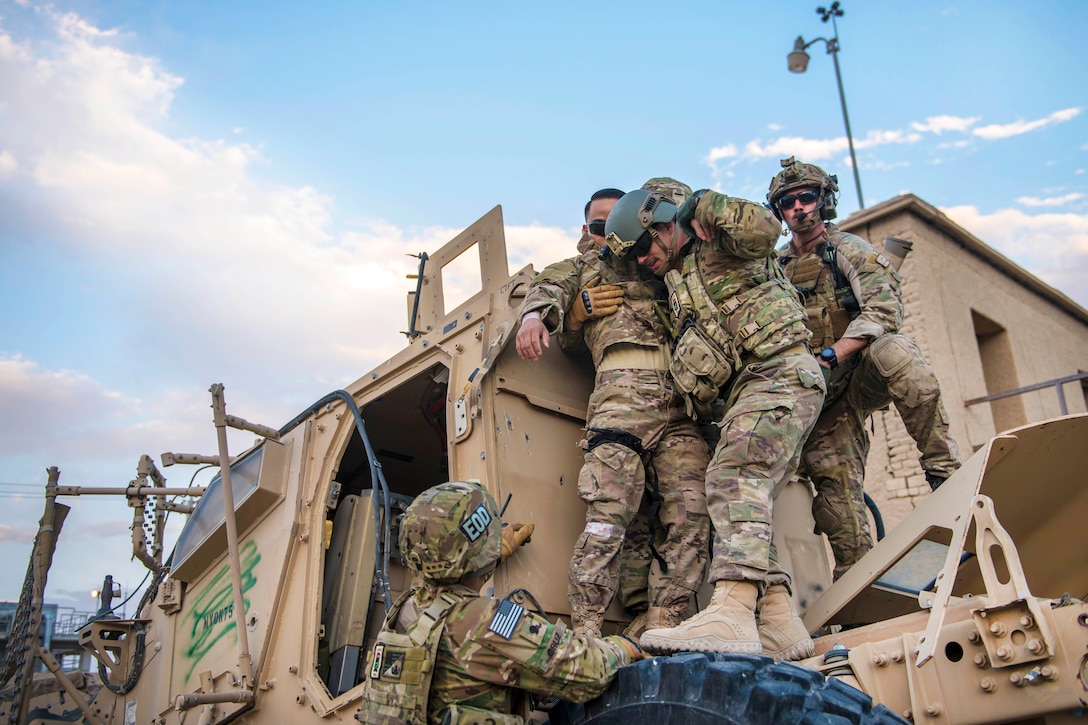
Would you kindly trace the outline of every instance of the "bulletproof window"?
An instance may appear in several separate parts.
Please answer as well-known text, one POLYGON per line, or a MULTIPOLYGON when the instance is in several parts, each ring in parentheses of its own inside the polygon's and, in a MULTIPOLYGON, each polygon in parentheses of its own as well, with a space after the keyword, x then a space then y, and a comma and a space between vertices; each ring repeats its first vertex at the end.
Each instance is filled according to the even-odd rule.
MULTIPOLYGON (((233 494, 237 526, 240 533, 245 531, 282 496, 286 475, 286 451, 284 445, 270 440, 264 440, 258 447, 235 460, 230 467, 231 490, 233 494)), ((193 580, 226 553, 226 525, 221 475, 216 475, 207 488, 178 538, 173 557, 172 577, 185 582, 193 580)))
POLYGON ((475 244, 441 267, 444 313, 447 315, 480 291, 482 287, 478 245, 475 244))

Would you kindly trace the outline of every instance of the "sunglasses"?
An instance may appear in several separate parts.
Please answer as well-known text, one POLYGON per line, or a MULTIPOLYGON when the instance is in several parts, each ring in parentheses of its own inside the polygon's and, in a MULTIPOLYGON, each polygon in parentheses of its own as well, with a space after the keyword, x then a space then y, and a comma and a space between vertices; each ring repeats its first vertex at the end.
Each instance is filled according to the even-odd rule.
POLYGON ((637 259, 646 255, 650 252, 652 246, 653 236, 648 229, 635 242, 630 251, 630 255, 637 259))
POLYGON ((588 222, 587 225, 588 232, 590 235, 601 236, 605 236, 605 226, 606 222, 602 221, 596 221, 592 222, 588 222))
POLYGON ((796 201, 800 201, 803 206, 817 202, 819 198, 819 192, 811 190, 807 190, 796 194, 788 194, 780 197, 777 203, 779 209, 783 210, 792 209, 796 201))

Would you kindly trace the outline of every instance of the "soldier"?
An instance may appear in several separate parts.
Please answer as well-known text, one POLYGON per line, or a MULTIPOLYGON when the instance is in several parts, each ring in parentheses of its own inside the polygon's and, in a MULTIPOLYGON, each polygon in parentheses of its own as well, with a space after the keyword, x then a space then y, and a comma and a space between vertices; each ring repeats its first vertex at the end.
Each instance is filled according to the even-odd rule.
MULTIPOLYGON (((573 627, 581 633, 598 637, 605 613, 621 584, 620 572, 625 543, 631 547, 632 532, 644 493, 651 495, 650 522, 660 521, 665 532, 660 547, 647 546, 652 553, 648 574, 647 609, 634 619, 625 632, 636 639, 645 628, 678 624, 690 610, 694 593, 701 584, 709 545, 709 528, 703 484, 709 452, 668 375, 667 329, 655 307, 663 300, 664 285, 651 275, 642 274, 635 264, 610 258, 604 245, 603 221, 618 199, 610 198, 604 203, 592 200, 586 219, 602 219, 587 226, 595 247, 579 256, 550 266, 537 275, 525 302, 516 344, 523 359, 535 360, 541 350, 534 343, 547 339, 548 331, 559 332, 562 346, 587 345, 596 369, 595 386, 587 408, 586 437, 580 444, 586 452, 578 483, 579 496, 587 505, 586 524, 577 541, 570 565, 568 591, 573 627)), ((670 178, 647 181, 672 193, 689 194, 691 189, 670 178)), ((622 583, 627 590, 638 590, 628 577, 622 583)))
POLYGON ((791 606, 788 574, 779 566, 771 535, 773 494, 796 471, 802 443, 820 410, 825 388, 822 375, 806 344, 810 335, 803 323, 804 313, 795 293, 778 269, 772 252, 781 229, 771 213, 758 204, 703 189, 678 207, 660 194, 642 190, 627 193, 614 207, 606 223, 606 240, 613 252, 665 278, 677 333, 670 371, 696 417, 708 417, 720 392, 725 400, 720 437, 705 476, 706 498, 714 533, 709 578, 715 589, 709 607, 676 627, 647 630, 641 637, 642 646, 655 651, 697 650, 771 655, 783 659, 798 659, 813 654, 813 642, 791 606))
POLYGON ((933 490, 960 466, 958 447, 951 435, 936 376, 913 340, 898 333, 902 324, 901 279, 895 268, 864 239, 844 232, 828 222, 836 216, 837 179, 813 164, 799 163, 792 157, 781 161, 783 170, 772 179, 767 197, 776 216, 787 224, 793 235, 780 260, 787 277, 804 299, 813 347, 828 378, 828 393, 822 412, 804 448, 801 466, 817 488, 812 511, 817 527, 828 536, 834 555, 836 580, 873 545, 864 499, 863 485, 869 438, 865 423, 870 414, 893 402, 921 453, 920 463, 933 490))
POLYGON ((437 485, 416 496, 400 523, 399 544, 403 562, 419 576, 389 611, 369 657, 358 720, 368 723, 488 723, 511 725, 525 722, 514 710, 520 690, 582 702, 601 694, 621 667, 643 657, 636 643, 620 635, 599 639, 579 637, 560 622, 555 624, 509 599, 481 598, 479 591, 500 560, 501 539, 498 508, 490 494, 476 483, 450 482, 437 485))

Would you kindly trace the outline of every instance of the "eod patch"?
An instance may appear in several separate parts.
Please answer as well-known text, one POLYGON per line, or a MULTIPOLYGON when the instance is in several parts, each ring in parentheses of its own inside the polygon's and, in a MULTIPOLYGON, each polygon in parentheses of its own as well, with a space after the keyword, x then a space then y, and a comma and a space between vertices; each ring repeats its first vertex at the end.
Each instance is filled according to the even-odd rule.
POLYGON ((474 542, 480 538, 486 531, 488 526, 492 522, 493 518, 491 513, 482 502, 461 524, 460 528, 468 540, 474 542))

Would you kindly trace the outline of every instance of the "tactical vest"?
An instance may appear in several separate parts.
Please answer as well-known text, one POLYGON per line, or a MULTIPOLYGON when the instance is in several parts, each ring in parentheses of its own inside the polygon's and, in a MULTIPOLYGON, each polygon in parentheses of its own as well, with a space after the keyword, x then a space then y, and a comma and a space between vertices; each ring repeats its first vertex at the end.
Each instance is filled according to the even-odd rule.
POLYGON ((720 390, 751 357, 764 360, 807 341, 810 335, 803 323, 804 314, 793 288, 783 277, 772 258, 767 257, 765 281, 716 303, 708 289, 699 266, 700 245, 696 242, 696 248, 684 257, 682 271, 672 270, 665 275, 671 311, 676 320, 676 342, 670 371, 677 386, 685 394, 690 414, 699 419, 707 419, 720 390))
POLYGON ((607 349, 614 345, 626 343, 648 347, 659 347, 667 336, 667 328, 655 313, 655 307, 665 292, 661 280, 641 278, 637 267, 614 259, 595 261, 585 269, 582 280, 592 279, 591 270, 599 281, 591 281, 593 285, 616 285, 622 287, 625 295, 623 304, 615 314, 588 320, 582 329, 584 340, 593 357, 596 368, 600 367, 607 349))
POLYGON ((788 271, 791 284, 801 296, 804 303, 807 320, 806 325, 812 334, 811 344, 815 350, 828 347, 843 336, 852 320, 860 314, 860 307, 849 282, 838 267, 837 257, 838 253, 834 246, 825 240, 820 242, 811 253, 793 261, 788 271))
POLYGON ((387 615, 382 629, 368 658, 367 672, 360 709, 357 715, 359 721, 376 725, 416 725, 427 722, 430 687, 446 617, 450 608, 465 597, 451 592, 443 592, 402 635, 394 630, 402 607, 414 590, 409 590, 397 600, 387 615))

